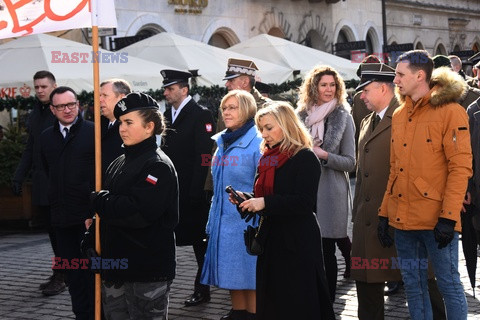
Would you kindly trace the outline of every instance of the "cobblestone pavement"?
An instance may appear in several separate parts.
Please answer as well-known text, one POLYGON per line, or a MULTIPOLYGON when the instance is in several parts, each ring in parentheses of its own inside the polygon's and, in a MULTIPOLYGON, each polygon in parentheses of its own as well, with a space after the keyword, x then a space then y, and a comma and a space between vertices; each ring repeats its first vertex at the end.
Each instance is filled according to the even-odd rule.
MULTIPOLYGON (((39 320, 74 319, 71 308, 69 295, 66 291, 60 295, 49 297, 43 296, 38 289, 39 284, 45 280, 51 273, 50 269, 52 253, 47 234, 30 232, 2 233, 0 230, 0 319, 4 320, 13 319, 34 319, 39 320)), ((193 280, 196 269, 194 255, 190 247, 178 247, 178 261, 177 276, 173 283, 171 294, 169 313, 169 319, 177 320, 184 319, 218 319, 230 310, 229 296, 227 291, 215 288, 212 291, 212 299, 210 303, 194 307, 184 307, 183 302, 192 290, 193 280)), ((353 281, 342 278, 344 267, 343 259, 338 255, 340 265, 337 298, 334 306, 338 319, 356 319, 357 300, 355 286, 353 281)), ((405 303, 404 292, 400 291, 397 295, 386 298, 386 319, 408 319, 408 311, 405 303)), ((462 252, 460 252, 460 270, 469 305, 469 319, 480 319, 480 302, 478 298, 474 299, 466 271, 462 252)), ((480 290, 479 271, 477 273, 477 294, 480 290)))

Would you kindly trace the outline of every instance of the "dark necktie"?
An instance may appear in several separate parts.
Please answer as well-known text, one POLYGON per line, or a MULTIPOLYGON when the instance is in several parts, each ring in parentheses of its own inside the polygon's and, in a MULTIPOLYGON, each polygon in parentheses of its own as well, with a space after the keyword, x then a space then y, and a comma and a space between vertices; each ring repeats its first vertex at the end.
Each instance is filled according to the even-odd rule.
POLYGON ((372 128, 372 132, 381 120, 380 116, 377 114, 373 122, 372 128))
POLYGON ((63 129, 65 133, 64 138, 64 140, 68 140, 67 139, 69 135, 69 129, 66 127, 63 129))
POLYGON ((113 123, 109 123, 108 128, 109 131, 113 126, 113 123))

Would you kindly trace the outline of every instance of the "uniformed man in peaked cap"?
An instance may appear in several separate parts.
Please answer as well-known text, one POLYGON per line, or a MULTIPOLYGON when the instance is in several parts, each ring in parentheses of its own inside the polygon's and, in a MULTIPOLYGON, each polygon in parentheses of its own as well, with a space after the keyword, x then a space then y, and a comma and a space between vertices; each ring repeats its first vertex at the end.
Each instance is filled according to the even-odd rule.
MULTIPOLYGON (((390 146, 392 117, 395 110, 399 105, 394 93, 395 86, 393 82, 395 75, 395 70, 389 66, 382 63, 372 63, 361 66, 361 81, 356 90, 362 90, 360 96, 368 110, 373 112, 362 120, 359 130, 357 169, 355 194, 352 213, 353 217, 352 248, 352 263, 351 278, 356 281, 358 304, 358 319, 384 319, 384 295, 390 295, 398 290, 401 277, 400 270, 391 267, 392 257, 396 257, 396 249, 394 245, 386 248, 381 246, 377 234, 378 209, 381 203, 386 188, 390 166, 390 146), (361 259, 385 261, 385 265, 377 269, 358 268, 358 263, 361 259), (384 294, 385 282, 393 284, 384 294)), ((445 319, 444 304, 434 279, 429 279, 428 283, 431 302, 434 314, 434 319, 445 319)))
POLYGON ((210 301, 210 286, 200 284, 200 277, 207 245, 205 232, 205 228, 208 216, 209 206, 205 195, 204 186, 209 166, 202 163, 202 159, 207 155, 211 155, 213 144, 211 137, 216 131, 212 114, 209 110, 197 104, 189 94, 189 86, 188 81, 192 73, 178 70, 162 70, 164 93, 168 106, 164 114, 167 124, 167 129, 162 148, 174 164, 178 174, 179 190, 179 225, 175 228, 177 246, 192 245, 194 250, 198 267, 193 294, 184 302, 188 307, 210 301))

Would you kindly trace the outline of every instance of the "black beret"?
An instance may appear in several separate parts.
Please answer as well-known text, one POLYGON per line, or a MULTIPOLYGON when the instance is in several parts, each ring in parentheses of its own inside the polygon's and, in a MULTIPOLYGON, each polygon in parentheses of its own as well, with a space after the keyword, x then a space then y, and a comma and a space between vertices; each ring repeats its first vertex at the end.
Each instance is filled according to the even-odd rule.
POLYGON ((132 92, 127 95, 117 103, 114 109, 114 115, 117 120, 123 115, 133 111, 140 110, 154 109, 159 110, 159 106, 157 102, 150 96, 146 94, 138 92, 132 92))
POLYGON ((192 77, 192 73, 178 70, 173 70, 165 69, 160 71, 161 74, 163 78, 164 78, 162 87, 167 87, 172 85, 175 84, 185 82, 183 83, 188 83, 188 78, 192 77))

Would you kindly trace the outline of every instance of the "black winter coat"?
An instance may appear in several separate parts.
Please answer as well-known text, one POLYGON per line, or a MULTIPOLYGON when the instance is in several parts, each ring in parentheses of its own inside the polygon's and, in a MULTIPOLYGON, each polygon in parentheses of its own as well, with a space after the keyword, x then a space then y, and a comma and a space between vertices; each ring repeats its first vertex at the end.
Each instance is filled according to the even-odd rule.
POLYGON ((324 268, 321 237, 320 229, 313 211, 316 201, 318 185, 320 174, 320 162, 311 150, 305 149, 300 151, 275 172, 274 189, 274 194, 265 196, 264 222, 261 228, 262 237, 265 244, 264 253, 258 256, 257 265, 257 312, 256 319, 263 320, 302 319, 306 320, 335 319, 334 312, 330 301, 324 268))
POLYGON ((180 222, 175 231, 176 235, 177 245, 191 245, 203 240, 205 236, 205 229, 208 216, 209 206, 205 198, 204 188, 207 172, 210 168, 205 159, 205 155, 211 155, 213 143, 211 136, 216 132, 211 111, 198 105, 192 98, 183 108, 172 125, 172 117, 170 107, 164 113, 167 123, 167 131, 162 148, 166 154, 172 161, 178 174, 180 205, 179 210, 180 222))
POLYGON ((51 222, 54 227, 66 227, 80 224, 84 225, 85 220, 92 217, 93 213, 89 207, 89 194, 95 188, 94 126, 93 122, 84 120, 79 113, 76 123, 71 126, 69 135, 65 141, 59 129, 58 121, 41 134, 41 153, 43 165, 48 176, 48 193, 51 210, 51 222))
POLYGON ((123 145, 123 141, 120 136, 119 131, 119 121, 115 121, 114 125, 108 130, 109 120, 102 116, 101 119, 101 132, 102 140, 101 138, 102 160, 102 172, 105 173, 108 167, 116 158, 124 153, 123 145))
POLYGON ((27 144, 23 153, 20 161, 15 172, 13 180, 22 183, 31 169, 32 171, 32 204, 42 206, 48 205, 48 197, 47 188, 48 180, 42 164, 42 160, 40 154, 40 137, 43 131, 54 124, 56 119, 50 109, 48 104, 43 105, 40 101, 37 101, 28 119, 27 124, 28 137, 27 144))
POLYGON ((111 269, 103 270, 103 279, 109 281, 149 282, 171 280, 175 275, 175 245, 174 228, 178 222, 178 184, 175 169, 170 159, 157 147, 155 137, 151 137, 135 145, 125 147, 125 154, 116 159, 106 172, 105 188, 109 193, 99 196, 95 202, 95 210, 100 215, 101 237, 101 253, 102 259, 128 259, 128 269, 111 269))

